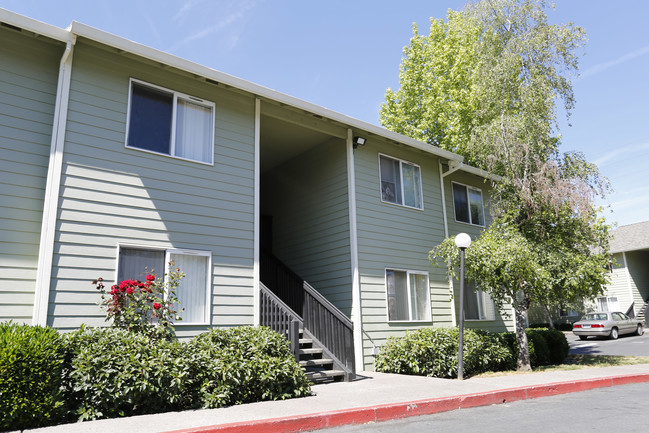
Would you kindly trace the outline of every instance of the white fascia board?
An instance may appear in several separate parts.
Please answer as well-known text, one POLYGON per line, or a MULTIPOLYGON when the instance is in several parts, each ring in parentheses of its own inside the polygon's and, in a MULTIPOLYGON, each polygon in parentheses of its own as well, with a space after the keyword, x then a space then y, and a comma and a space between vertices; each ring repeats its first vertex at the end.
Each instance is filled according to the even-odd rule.
POLYGON ((463 164, 460 170, 478 176, 495 181, 503 180, 501 176, 494 174, 482 169, 476 167, 465 165, 463 164))
POLYGON ((72 33, 138 56, 176 68, 250 93, 256 96, 291 106, 343 124, 358 131, 362 131, 404 144, 435 155, 448 160, 462 161, 463 157, 454 153, 391 131, 386 129, 342 114, 334 111, 236 77, 138 43, 126 39, 81 23, 73 21, 70 28, 72 33))
POLYGON ((25 30, 60 41, 65 42, 71 41, 73 38, 72 34, 68 31, 64 29, 30 18, 2 8, 0 8, 0 21, 25 30))

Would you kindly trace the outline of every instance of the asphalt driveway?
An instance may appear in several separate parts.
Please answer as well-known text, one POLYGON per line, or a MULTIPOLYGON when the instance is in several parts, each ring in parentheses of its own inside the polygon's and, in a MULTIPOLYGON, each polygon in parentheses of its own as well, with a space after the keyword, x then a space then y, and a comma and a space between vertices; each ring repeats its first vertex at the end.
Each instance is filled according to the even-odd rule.
POLYGON ((565 333, 570 347, 570 354, 597 355, 634 356, 649 356, 649 333, 646 333, 642 336, 638 336, 630 335, 620 336, 618 340, 610 340, 605 338, 591 337, 584 341, 579 340, 577 336, 572 333, 565 333))

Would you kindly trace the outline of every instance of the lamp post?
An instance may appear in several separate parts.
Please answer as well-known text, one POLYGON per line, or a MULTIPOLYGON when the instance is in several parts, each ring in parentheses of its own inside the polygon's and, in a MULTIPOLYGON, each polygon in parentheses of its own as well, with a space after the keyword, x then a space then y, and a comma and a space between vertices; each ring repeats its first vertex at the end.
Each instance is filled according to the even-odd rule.
POLYGON ((469 235, 465 233, 460 233, 455 238, 455 244, 460 250, 460 305, 459 314, 460 318, 459 325, 459 338, 458 361, 458 379, 463 381, 463 341, 464 319, 464 289, 465 284, 464 280, 465 268, 465 250, 471 245, 471 239, 469 235))

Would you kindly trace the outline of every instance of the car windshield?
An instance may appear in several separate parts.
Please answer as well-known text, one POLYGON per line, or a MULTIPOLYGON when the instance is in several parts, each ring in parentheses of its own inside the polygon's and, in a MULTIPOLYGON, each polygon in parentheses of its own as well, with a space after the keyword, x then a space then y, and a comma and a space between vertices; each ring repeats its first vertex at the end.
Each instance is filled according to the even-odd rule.
POLYGON ((581 319, 584 320, 607 320, 607 315, 602 313, 590 313, 592 314, 587 314, 581 319))

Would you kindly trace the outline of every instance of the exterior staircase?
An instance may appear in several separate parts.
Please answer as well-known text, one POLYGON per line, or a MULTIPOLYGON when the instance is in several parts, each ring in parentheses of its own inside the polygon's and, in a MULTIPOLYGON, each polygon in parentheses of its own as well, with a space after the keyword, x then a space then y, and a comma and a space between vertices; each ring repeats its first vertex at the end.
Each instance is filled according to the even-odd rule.
POLYGON ((641 308, 637 316, 638 319, 644 321, 646 324, 646 315, 649 309, 649 299, 647 299, 641 308))
POLYGON ((353 334, 353 325, 350 319, 341 312, 323 296, 269 253, 265 252, 262 256, 260 281, 260 324, 269 327, 287 338, 292 352, 309 379, 315 383, 345 380, 350 381, 355 377, 353 334))
POLYGON ((326 349, 318 345, 313 338, 305 338, 304 334, 304 330, 300 330, 299 346, 298 353, 298 360, 299 364, 305 372, 308 379, 314 383, 322 383, 340 381, 345 379, 346 374, 345 370, 335 369, 335 362, 333 358, 328 357, 325 353, 326 349))

